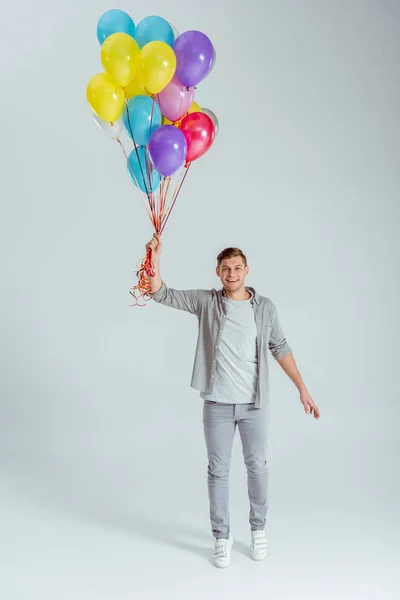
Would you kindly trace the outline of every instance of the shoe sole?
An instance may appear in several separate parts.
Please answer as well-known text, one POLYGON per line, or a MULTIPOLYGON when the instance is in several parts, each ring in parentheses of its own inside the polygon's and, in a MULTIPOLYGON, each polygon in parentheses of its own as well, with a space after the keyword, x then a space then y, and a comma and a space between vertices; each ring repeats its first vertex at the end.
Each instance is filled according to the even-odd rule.
POLYGON ((267 555, 267 552, 266 554, 259 556, 257 556, 250 554, 250 558, 255 561, 262 561, 266 559, 267 555))
POLYGON ((216 564, 215 562, 213 563, 216 568, 222 569, 230 567, 232 563, 232 561, 228 562, 230 563, 224 564, 216 564))

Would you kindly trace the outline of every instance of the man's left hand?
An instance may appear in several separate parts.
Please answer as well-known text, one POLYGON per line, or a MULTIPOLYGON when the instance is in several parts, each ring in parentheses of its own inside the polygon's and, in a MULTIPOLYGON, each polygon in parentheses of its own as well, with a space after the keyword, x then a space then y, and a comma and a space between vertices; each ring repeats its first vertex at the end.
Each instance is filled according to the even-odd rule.
POLYGON ((300 399, 304 407, 306 413, 309 414, 313 414, 315 419, 319 419, 320 418, 320 414, 319 410, 317 406, 314 402, 310 395, 307 391, 302 391, 300 394, 300 399))

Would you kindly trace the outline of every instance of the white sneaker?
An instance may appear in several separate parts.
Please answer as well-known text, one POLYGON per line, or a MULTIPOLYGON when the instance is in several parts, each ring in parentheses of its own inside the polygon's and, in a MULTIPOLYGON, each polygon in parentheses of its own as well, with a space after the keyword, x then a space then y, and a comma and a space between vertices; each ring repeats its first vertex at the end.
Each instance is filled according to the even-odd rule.
POLYGON ((233 543, 233 539, 231 535, 228 539, 224 539, 220 538, 215 540, 215 549, 213 557, 213 563, 215 567, 221 568, 225 568, 231 566, 231 551, 233 543))
POLYGON ((267 555, 267 539, 266 534, 264 530, 257 531, 252 531, 252 539, 250 549, 250 557, 256 561, 260 561, 265 559, 267 555))

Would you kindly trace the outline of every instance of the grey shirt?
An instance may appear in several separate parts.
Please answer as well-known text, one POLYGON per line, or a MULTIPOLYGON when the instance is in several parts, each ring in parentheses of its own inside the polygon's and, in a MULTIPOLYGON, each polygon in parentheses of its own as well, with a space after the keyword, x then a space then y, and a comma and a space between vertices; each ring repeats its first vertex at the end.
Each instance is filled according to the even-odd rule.
POLYGON ((201 393, 201 397, 205 400, 228 404, 247 404, 255 402, 257 391, 258 369, 257 344, 257 331, 251 299, 240 301, 225 298, 226 318, 219 345, 219 351, 217 356, 213 390, 211 394, 201 393))
MULTIPOLYGON (((197 316, 198 320, 198 337, 191 386, 205 394, 212 394, 214 387, 215 374, 220 342, 226 318, 225 295, 224 290, 180 290, 170 289, 163 283, 159 291, 153 295, 154 300, 163 305, 188 312, 197 316)), ((269 401, 269 378, 268 355, 270 350, 276 361, 292 351, 291 350, 281 329, 275 304, 270 299, 260 296, 251 288, 246 288, 252 295, 252 304, 257 331, 258 376, 255 403, 256 408, 268 405, 269 401)))

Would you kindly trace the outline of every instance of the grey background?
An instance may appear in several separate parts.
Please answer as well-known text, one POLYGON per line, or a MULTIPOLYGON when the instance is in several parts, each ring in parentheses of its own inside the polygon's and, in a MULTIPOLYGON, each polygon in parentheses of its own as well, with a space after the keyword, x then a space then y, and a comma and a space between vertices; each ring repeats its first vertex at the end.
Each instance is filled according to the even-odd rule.
POLYGON ((226 245, 238 245, 249 255, 249 283, 274 300, 304 378, 323 415, 318 424, 304 415, 296 390, 276 364, 272 369, 269 536, 271 551, 267 563, 255 564, 246 557, 249 535, 245 473, 237 438, 231 476, 232 532, 237 540, 232 568, 222 573, 211 567, 205 456, 199 396, 189 387, 197 325, 193 317, 150 304, 146 309, 127 308, 134 269, 152 232, 139 196, 130 184, 119 148, 96 129, 86 104, 85 89, 90 76, 101 70, 95 30, 98 16, 111 5, 101 2, 22 1, 3 8, 1 44, 1 314, 0 593, 7 600, 168 598, 191 599, 267 595, 272 599, 325 598, 390 599, 396 596, 395 565, 399 563, 398 394, 399 276, 399 2, 384 0, 304 0, 231 2, 226 8, 214 0, 182 2, 116 3, 137 21, 148 14, 161 14, 181 30, 195 28, 206 31, 218 49, 215 72, 198 88, 197 100, 220 116, 220 133, 209 155, 194 165, 166 230, 162 271, 167 284, 178 287, 214 287, 215 255, 226 245))

